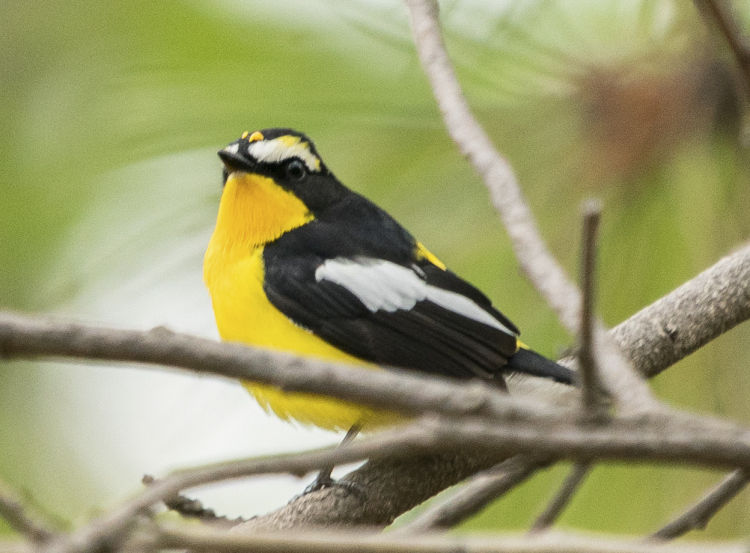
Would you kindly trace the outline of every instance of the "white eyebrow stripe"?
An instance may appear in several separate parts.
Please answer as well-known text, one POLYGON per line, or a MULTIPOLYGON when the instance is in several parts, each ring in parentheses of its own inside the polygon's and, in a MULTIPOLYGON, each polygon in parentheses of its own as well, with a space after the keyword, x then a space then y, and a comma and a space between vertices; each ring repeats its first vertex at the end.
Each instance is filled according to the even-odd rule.
POLYGON ((305 142, 298 142, 290 145, 287 137, 280 137, 272 140, 262 140, 251 142, 247 148, 248 153, 255 158, 258 162, 273 163, 277 163, 292 158, 300 158, 311 172, 316 172, 320 170, 320 161, 310 150, 305 142))
POLYGON ((419 275, 409 268, 385 260, 363 257, 352 259, 339 257, 327 260, 316 269, 315 274, 316 281, 328 280, 345 288, 355 295, 371 312, 379 311, 394 312, 398 310, 411 310, 418 301, 428 300, 448 310, 478 322, 495 328, 509 335, 517 335, 469 298, 457 293, 427 284, 419 275))

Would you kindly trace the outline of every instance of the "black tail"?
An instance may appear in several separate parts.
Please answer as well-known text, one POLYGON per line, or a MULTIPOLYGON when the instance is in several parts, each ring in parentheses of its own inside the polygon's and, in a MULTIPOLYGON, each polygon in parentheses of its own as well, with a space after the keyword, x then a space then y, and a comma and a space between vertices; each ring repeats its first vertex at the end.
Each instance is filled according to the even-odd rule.
POLYGON ((503 367, 504 372, 508 371, 526 374, 539 377, 552 379, 557 382, 572 385, 577 384, 577 376, 575 372, 554 362, 531 350, 523 348, 520 348, 509 360, 507 365, 503 367))

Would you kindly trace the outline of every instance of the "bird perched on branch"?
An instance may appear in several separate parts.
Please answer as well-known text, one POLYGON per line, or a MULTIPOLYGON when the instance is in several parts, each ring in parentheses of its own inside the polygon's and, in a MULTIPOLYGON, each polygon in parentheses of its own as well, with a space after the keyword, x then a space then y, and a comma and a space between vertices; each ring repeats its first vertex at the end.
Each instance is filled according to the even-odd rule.
MULTIPOLYGON (((218 152, 224 166, 224 185, 215 229, 205 256, 203 276, 210 292, 219 332, 223 339, 325 359, 372 367, 389 366, 460 379, 482 378, 504 387, 504 373, 520 372, 572 384, 573 373, 527 348, 518 340, 518 330, 480 291, 459 277, 385 211, 343 185, 325 165, 311 140, 292 129, 274 128, 248 133, 218 152)), ((280 417, 329 429, 366 428, 394 420, 394 415, 349 402, 302 393, 286 393, 274 387, 247 382, 243 383, 262 406, 280 417)))

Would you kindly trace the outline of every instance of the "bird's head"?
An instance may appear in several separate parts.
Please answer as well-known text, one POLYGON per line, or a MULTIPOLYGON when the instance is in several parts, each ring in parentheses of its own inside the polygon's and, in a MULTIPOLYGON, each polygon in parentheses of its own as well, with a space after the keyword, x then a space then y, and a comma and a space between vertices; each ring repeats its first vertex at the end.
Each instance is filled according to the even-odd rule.
POLYGON ((272 173, 274 177, 282 177, 293 182, 302 179, 305 174, 325 174, 327 171, 311 140, 303 134, 290 129, 274 128, 251 132, 244 132, 241 137, 218 152, 219 156, 224 163, 224 181, 235 171, 245 172, 272 173))
POLYGON ((306 223, 346 194, 346 190, 324 164, 311 140, 303 134, 290 129, 272 128, 243 133, 241 137, 217 152, 224 165, 223 172, 224 188, 217 227, 231 230, 231 234, 258 244, 273 240, 285 232, 306 223))
POLYGON ((286 128, 273 128, 250 132, 244 132, 241 137, 217 152, 224 165, 223 174, 225 186, 232 178, 243 178, 243 175, 256 175, 271 179, 281 188, 292 193, 305 203, 312 212, 321 209, 339 197, 342 186, 324 164, 312 141, 305 134, 286 128))

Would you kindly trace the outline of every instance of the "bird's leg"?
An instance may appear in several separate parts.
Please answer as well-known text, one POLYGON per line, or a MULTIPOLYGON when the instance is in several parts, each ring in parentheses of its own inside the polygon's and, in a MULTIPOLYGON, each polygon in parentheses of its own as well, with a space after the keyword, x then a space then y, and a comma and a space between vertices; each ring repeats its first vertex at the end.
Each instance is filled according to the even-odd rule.
MULTIPOLYGON (((315 479, 310 485, 306 487, 303 493, 306 494, 328 487, 340 485, 346 488, 350 487, 331 478, 331 474, 334 467, 332 464, 321 469, 315 479)), ((354 424, 347 432, 343 439, 337 447, 341 447, 354 439, 361 429, 360 425, 354 424)))

